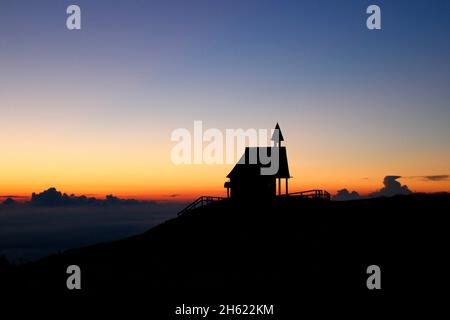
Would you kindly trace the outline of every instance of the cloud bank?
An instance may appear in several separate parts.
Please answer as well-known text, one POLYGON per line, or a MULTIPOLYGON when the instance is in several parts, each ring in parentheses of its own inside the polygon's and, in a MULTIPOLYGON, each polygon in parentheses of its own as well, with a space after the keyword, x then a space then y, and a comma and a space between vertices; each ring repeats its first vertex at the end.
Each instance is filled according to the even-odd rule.
POLYGON ((403 186, 396 180, 402 177, 400 176, 385 176, 383 181, 384 187, 380 189, 380 190, 369 195, 371 197, 384 197, 382 196, 388 197, 396 195, 407 195, 412 193, 408 186, 404 185, 403 186))
POLYGON ((46 206, 50 207, 65 206, 73 206, 96 205, 136 205, 144 202, 133 199, 121 199, 112 195, 107 195, 105 200, 98 199, 93 197, 88 197, 83 195, 79 196, 73 195, 67 195, 66 193, 62 193, 52 187, 38 194, 34 193, 32 195, 30 205, 35 206, 46 206))
POLYGON ((347 189, 343 188, 345 189, 338 190, 336 194, 333 198, 333 200, 338 201, 343 201, 356 200, 361 198, 359 194, 355 191, 349 192, 347 189))
MULTIPOLYGON (((402 184, 396 180, 402 177, 398 176, 388 175, 390 176, 385 176, 383 181, 384 187, 377 191, 372 193, 367 196, 361 196, 355 191, 350 191, 345 188, 337 191, 332 200, 339 201, 343 201, 356 200, 366 198, 386 197, 390 197, 396 195, 407 195, 412 193, 412 192, 407 185, 400 185, 402 184)), ((430 181, 438 181, 433 179, 443 179, 442 176, 428 176, 430 181)))

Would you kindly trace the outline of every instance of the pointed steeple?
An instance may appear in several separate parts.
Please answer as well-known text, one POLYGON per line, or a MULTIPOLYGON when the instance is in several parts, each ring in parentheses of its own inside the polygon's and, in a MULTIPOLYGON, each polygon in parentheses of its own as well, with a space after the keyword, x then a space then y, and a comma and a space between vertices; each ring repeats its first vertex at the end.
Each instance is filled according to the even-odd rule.
POLYGON ((281 142, 284 141, 284 138, 281 131, 279 124, 277 123, 275 127, 275 130, 271 139, 274 143, 275 146, 281 146, 281 142))

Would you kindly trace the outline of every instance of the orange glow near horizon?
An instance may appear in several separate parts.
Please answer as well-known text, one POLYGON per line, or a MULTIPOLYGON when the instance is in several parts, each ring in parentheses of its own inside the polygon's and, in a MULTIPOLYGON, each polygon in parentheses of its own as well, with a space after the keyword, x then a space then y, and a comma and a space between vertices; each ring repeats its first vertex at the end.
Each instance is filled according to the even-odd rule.
MULTIPOLYGON (((170 149, 161 146, 161 154, 166 154, 166 157, 160 157, 152 163, 152 153, 142 153, 140 158, 131 155, 119 157, 120 152, 113 154, 104 150, 94 155, 88 152, 75 158, 72 153, 67 156, 54 154, 47 159, 48 155, 16 159, 15 164, 9 163, 9 172, 3 174, 3 178, 0 183, 0 196, 15 195, 29 198, 32 192, 41 192, 51 187, 68 194, 84 195, 103 198, 109 193, 122 198, 133 198, 141 200, 172 201, 189 201, 202 195, 226 196, 226 191, 223 187, 227 174, 234 165, 173 165, 169 159, 170 149)), ((393 168, 389 170, 377 169, 367 174, 365 166, 349 165, 340 164, 330 158, 322 157, 318 160, 296 153, 294 147, 291 153, 288 146, 289 165, 292 178, 289 182, 289 192, 293 192, 311 189, 324 189, 333 194, 338 190, 345 188, 351 191, 355 190, 361 195, 366 195, 383 187, 382 181, 385 175, 401 173, 402 171, 393 168)), ((406 185, 414 192, 441 192, 450 190, 450 182, 445 180, 441 181, 427 181, 421 177, 422 170, 412 171, 411 178, 399 178, 401 185, 406 185)), ((440 172, 426 172, 432 175, 440 172)))
MULTIPOLYGON (((143 189, 125 190, 118 188, 79 188, 51 185, 40 185, 25 191, 21 188, 2 189, 0 198, 5 198, 8 196, 20 197, 19 201, 21 200, 30 200, 32 191, 38 193, 54 186, 58 191, 69 194, 82 195, 103 199, 107 194, 112 194, 121 198, 127 199, 131 198, 139 200, 169 201, 180 202, 190 201, 202 195, 226 196, 226 189, 222 188, 224 179, 216 181, 218 186, 202 188, 202 187, 188 189, 184 189, 182 184, 179 185, 179 189, 185 191, 177 193, 175 188, 167 186, 165 189, 155 187, 155 192, 151 188, 143 189)), ((449 188, 448 181, 439 181, 433 182, 421 181, 419 177, 416 181, 407 181, 399 179, 402 184, 406 184, 413 192, 423 192, 427 193, 442 192, 448 192, 449 188)), ((289 183, 289 192, 294 192, 312 189, 324 189, 333 194, 345 187, 309 182, 311 183, 302 183, 291 179, 289 183)), ((358 186, 347 185, 348 191, 356 191, 361 195, 367 195, 383 187, 380 177, 380 181, 363 182, 358 186)), ((183 186, 189 188, 188 184, 183 186)), ((282 187, 284 189, 284 183, 282 187)))

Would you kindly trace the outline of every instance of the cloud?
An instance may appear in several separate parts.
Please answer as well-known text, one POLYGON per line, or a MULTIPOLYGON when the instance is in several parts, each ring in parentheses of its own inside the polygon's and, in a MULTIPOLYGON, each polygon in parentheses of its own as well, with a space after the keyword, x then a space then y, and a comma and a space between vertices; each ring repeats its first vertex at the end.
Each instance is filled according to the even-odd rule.
POLYGON ((380 190, 369 195, 371 197, 384 197, 382 196, 388 197, 396 195, 407 195, 412 193, 408 186, 404 185, 403 186, 396 180, 402 177, 400 176, 385 176, 383 181, 384 187, 380 189, 380 190))
POLYGON ((449 175, 430 175, 426 176, 421 176, 427 181, 448 181, 450 177, 449 175))
POLYGON ((450 175, 446 174, 442 174, 438 175, 432 175, 414 176, 409 176, 403 177, 401 178, 410 179, 421 179, 424 181, 429 181, 433 182, 440 181, 449 181, 450 179, 450 175))
POLYGON ((105 200, 98 199, 93 197, 88 197, 84 195, 79 196, 73 195, 67 195, 66 193, 62 193, 52 187, 38 194, 34 193, 32 195, 30 204, 34 206, 69 206, 92 205, 133 205, 142 203, 144 202, 133 199, 121 199, 112 195, 107 195, 105 200))
POLYGON ((338 190, 336 194, 334 195, 333 200, 338 201, 343 201, 356 200, 361 198, 358 192, 354 191, 350 192, 346 189, 344 188, 345 189, 338 190))
MULTIPOLYGON (((367 196, 361 196, 355 191, 350 191, 345 188, 337 191, 332 200, 339 201, 347 201, 352 200, 372 198, 379 197, 388 197, 396 195, 407 195, 412 193, 412 192, 407 185, 402 185, 396 180, 403 177, 400 176, 385 176, 383 181, 384 187, 379 190, 372 193, 367 196)), ((443 174, 439 176, 426 176, 430 181, 439 181, 446 178, 443 174)), ((413 178, 412 176, 407 178, 413 178)))
POLYGON ((182 195, 180 194, 169 194, 171 195, 167 195, 167 197, 172 198, 180 197, 182 195))
POLYGON ((7 205, 13 205, 17 203, 13 198, 9 197, 7 199, 2 202, 2 204, 7 205))

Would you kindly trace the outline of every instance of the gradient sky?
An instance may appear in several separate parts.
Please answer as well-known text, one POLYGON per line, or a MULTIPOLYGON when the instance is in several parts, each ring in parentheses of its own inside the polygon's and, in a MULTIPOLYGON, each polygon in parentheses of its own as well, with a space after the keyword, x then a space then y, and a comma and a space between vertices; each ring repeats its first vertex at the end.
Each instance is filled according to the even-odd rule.
POLYGON ((450 1, 266 1, 262 0, 224 1, 34 1, 2 0, 0 7, 0 195, 25 195, 54 186, 65 192, 100 196, 109 193, 124 196, 161 199, 190 198, 204 194, 224 195, 223 182, 232 165, 174 165, 170 158, 171 147, 170 134, 176 128, 192 129, 194 120, 202 120, 206 128, 272 128, 278 120, 285 138, 293 178, 290 191, 321 188, 334 192, 344 187, 365 194, 380 188, 384 175, 401 175, 400 181, 414 191, 450 191, 450 181, 428 181, 420 176, 450 174, 450 1), (65 25, 67 5, 78 4, 82 11, 82 31, 68 31, 65 25), (382 9, 382 31, 369 31, 366 27, 366 7, 377 3, 382 9))

